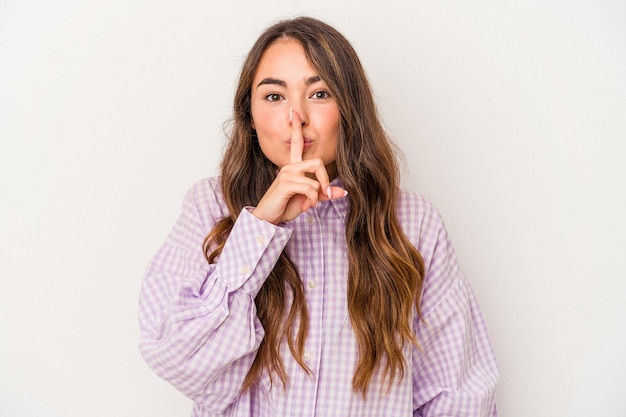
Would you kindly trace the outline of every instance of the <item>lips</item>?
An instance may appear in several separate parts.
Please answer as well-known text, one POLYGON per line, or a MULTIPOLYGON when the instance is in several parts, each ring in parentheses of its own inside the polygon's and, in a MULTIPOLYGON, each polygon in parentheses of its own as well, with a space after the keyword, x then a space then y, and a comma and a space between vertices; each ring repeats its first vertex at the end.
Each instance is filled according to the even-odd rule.
MULTIPOLYGON (((307 137, 303 138, 303 151, 305 151, 312 147, 314 140, 309 138, 305 138, 307 137)), ((291 146, 291 140, 287 140, 289 141, 287 142, 289 147, 291 146)))

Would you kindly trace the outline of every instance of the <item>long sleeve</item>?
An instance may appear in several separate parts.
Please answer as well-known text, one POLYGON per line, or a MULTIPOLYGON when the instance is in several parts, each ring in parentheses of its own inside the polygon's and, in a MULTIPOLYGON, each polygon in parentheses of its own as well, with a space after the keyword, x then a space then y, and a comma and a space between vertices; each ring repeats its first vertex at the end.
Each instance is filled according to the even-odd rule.
POLYGON ((216 264, 208 264, 202 250, 203 240, 216 222, 225 215, 225 209, 215 180, 206 180, 195 185, 186 195, 181 214, 165 242, 158 251, 146 271, 139 299, 140 350, 149 366, 160 376, 190 398, 215 413, 221 413, 237 399, 243 381, 252 363, 265 333, 257 317, 254 297, 271 271, 291 235, 290 231, 259 220, 243 209, 216 264))
POLYGON ((423 221, 419 241, 419 249, 425 261, 426 270, 421 308, 424 320, 415 322, 416 334, 422 349, 413 350, 413 388, 414 416, 427 417, 496 417, 495 390, 498 374, 495 356, 485 322, 469 283, 458 266, 454 251, 439 213, 427 202, 422 202, 424 209, 423 221))

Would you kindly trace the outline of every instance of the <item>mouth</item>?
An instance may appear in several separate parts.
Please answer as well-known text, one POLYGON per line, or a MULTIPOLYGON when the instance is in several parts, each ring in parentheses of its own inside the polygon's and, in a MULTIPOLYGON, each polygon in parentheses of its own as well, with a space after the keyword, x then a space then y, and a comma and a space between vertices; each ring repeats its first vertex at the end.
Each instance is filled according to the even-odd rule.
MULTIPOLYGON (((309 138, 305 138, 307 137, 303 138, 303 146, 304 150, 306 150, 312 146, 314 142, 314 140, 309 138)), ((287 142, 290 147, 291 145, 291 140, 290 138, 287 142)))

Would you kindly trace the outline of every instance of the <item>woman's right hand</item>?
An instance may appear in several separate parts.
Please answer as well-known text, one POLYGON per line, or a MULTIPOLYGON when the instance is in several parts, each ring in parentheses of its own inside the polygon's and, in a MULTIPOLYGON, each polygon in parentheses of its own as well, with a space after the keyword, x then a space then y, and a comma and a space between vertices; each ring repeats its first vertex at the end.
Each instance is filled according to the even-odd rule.
POLYGON ((292 122, 293 130, 291 142, 289 163, 281 168, 273 182, 252 212, 256 217, 274 224, 292 220, 311 207, 316 207, 319 201, 323 201, 346 196, 346 191, 339 187, 331 186, 327 171, 322 160, 318 158, 303 160, 304 144, 301 119, 295 110, 292 114, 292 122))

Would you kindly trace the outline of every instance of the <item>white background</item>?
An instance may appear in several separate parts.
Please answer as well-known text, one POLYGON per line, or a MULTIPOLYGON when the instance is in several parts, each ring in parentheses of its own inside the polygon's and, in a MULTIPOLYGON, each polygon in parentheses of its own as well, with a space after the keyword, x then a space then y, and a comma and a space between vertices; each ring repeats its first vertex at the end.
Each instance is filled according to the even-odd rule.
POLYGON ((387 128, 406 155, 404 185, 429 197, 443 213, 464 271, 470 277, 490 327, 501 371, 497 401, 502 417, 626 416, 626 220, 626 2, 619 0, 336 1, 233 1, 229 2, 130 0, 0 0, 0 417, 189 416, 191 403, 150 371, 137 352, 136 302, 143 271, 177 216, 184 192, 198 179, 215 174, 223 142, 222 124, 229 117, 235 81, 242 59, 263 28, 280 18, 304 14, 320 17, 337 27, 353 42, 369 74, 387 128))

